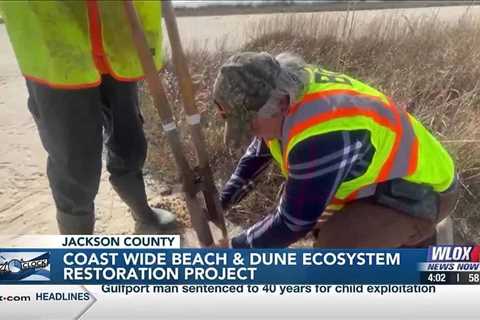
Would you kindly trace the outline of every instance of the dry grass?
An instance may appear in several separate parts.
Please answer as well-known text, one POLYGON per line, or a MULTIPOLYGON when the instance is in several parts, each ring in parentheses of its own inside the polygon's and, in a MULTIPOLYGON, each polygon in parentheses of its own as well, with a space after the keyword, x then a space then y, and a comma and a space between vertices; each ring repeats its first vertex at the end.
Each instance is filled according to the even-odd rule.
MULTIPOLYGON (((328 69, 346 73, 373 85, 394 98, 397 102, 408 103, 411 112, 427 126, 444 144, 456 160, 462 183, 462 196, 454 215, 457 228, 457 242, 480 242, 480 119, 480 29, 478 23, 466 16, 454 24, 444 25, 432 17, 411 21, 406 17, 387 18, 377 19, 365 25, 355 19, 354 13, 347 11, 342 19, 300 19, 293 15, 287 18, 268 19, 250 28, 251 39, 242 50, 267 51, 274 54, 289 51, 300 54, 311 63, 321 65, 328 69)), ((222 123, 210 106, 209 95, 215 75, 220 65, 231 53, 221 48, 213 52, 203 49, 195 49, 188 52, 190 70, 193 76, 197 92, 197 106, 202 110, 205 132, 210 149, 212 163, 219 186, 227 179, 240 153, 230 154, 222 145, 222 123)), ((143 94, 143 106, 150 146, 148 168, 155 179, 168 183, 175 181, 175 170, 155 112, 148 97, 143 94)), ((281 180, 278 170, 271 169, 255 191, 229 214, 230 220, 243 226, 253 223, 263 215, 266 206, 274 206, 277 189, 281 180)), ((182 130, 185 134, 189 131, 180 114, 181 107, 178 89, 170 63, 163 72, 167 88, 182 130)), ((188 141, 184 141, 188 150, 193 150, 188 141)))

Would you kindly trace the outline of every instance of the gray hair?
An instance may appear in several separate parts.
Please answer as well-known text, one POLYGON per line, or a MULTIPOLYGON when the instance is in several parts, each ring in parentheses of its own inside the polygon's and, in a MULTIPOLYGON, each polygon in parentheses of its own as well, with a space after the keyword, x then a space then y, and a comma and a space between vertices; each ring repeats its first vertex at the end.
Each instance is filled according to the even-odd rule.
POLYGON ((280 65, 281 71, 275 80, 275 89, 271 92, 269 100, 265 104, 259 111, 259 113, 267 116, 272 115, 278 112, 279 102, 285 95, 289 95, 290 103, 294 103, 301 95, 308 84, 309 80, 309 75, 305 68, 307 65, 305 61, 299 56, 289 52, 285 52, 276 56, 275 59, 280 65))

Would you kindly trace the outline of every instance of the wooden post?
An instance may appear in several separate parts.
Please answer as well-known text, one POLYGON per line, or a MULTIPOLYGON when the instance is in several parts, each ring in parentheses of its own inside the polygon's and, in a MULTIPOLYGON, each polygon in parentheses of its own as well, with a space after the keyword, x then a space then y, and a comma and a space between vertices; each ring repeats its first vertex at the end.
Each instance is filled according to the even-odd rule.
POLYGON ((163 13, 171 46, 173 63, 178 80, 182 97, 187 122, 190 127, 192 141, 195 148, 200 174, 203 181, 202 189, 209 216, 209 220, 213 221, 221 230, 225 240, 228 236, 224 218, 223 210, 219 202, 218 192, 214 183, 212 171, 209 165, 208 151, 204 136, 201 129, 200 116, 195 105, 193 84, 191 78, 188 68, 187 60, 183 51, 173 7, 170 0, 162 1, 163 13))
POLYGON ((180 176, 182 180, 186 203, 190 214, 193 227, 202 246, 207 247, 213 245, 213 239, 207 217, 196 196, 199 187, 196 183, 196 178, 186 159, 179 137, 177 128, 173 118, 170 106, 160 79, 143 30, 131 0, 125 0, 124 5, 129 23, 132 30, 133 40, 136 47, 150 92, 153 98, 154 104, 160 116, 165 133, 175 159, 180 176))

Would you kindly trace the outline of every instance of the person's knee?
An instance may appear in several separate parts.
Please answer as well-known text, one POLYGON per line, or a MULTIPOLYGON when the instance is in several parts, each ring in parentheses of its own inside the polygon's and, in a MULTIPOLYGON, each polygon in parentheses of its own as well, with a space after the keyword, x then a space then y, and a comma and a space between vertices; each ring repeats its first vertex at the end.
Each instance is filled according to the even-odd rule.
POLYGON ((329 216, 325 222, 317 224, 315 247, 333 248, 348 247, 357 247, 363 243, 365 239, 362 239, 362 234, 357 231, 359 231, 357 217, 354 215, 345 216, 342 212, 339 212, 329 216))
POLYGON ((356 233, 348 232, 348 230, 341 230, 336 227, 320 230, 317 234, 315 242, 313 247, 330 248, 352 248, 363 247, 363 243, 365 242, 365 239, 361 239, 356 233))
POLYGON ((435 231, 436 223, 427 220, 416 218, 412 218, 410 237, 402 245, 409 246, 416 246, 435 235, 435 231))
POLYGON ((134 139, 130 138, 129 141, 118 141, 113 145, 108 145, 107 164, 107 170, 112 174, 125 174, 131 172, 141 171, 145 162, 147 151, 147 142, 142 130, 142 132, 138 133, 134 139))
POLYGON ((431 234, 432 223, 413 218, 389 208, 367 201, 358 200, 349 204, 343 209, 329 218, 318 232, 316 246, 323 247, 347 247, 351 248, 360 247, 398 247, 408 242, 414 242, 422 240, 431 234))

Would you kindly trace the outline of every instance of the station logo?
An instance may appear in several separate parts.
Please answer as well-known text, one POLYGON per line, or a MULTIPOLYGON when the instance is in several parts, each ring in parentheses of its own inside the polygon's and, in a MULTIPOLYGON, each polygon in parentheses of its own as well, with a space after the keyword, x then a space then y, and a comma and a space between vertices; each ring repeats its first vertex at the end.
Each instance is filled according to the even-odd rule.
POLYGON ((47 252, 0 252, 0 283, 3 281, 46 281, 50 280, 50 254, 47 252))
POLYGON ((429 247, 428 254, 428 262, 480 262, 480 245, 472 246, 448 246, 433 246, 429 247))

